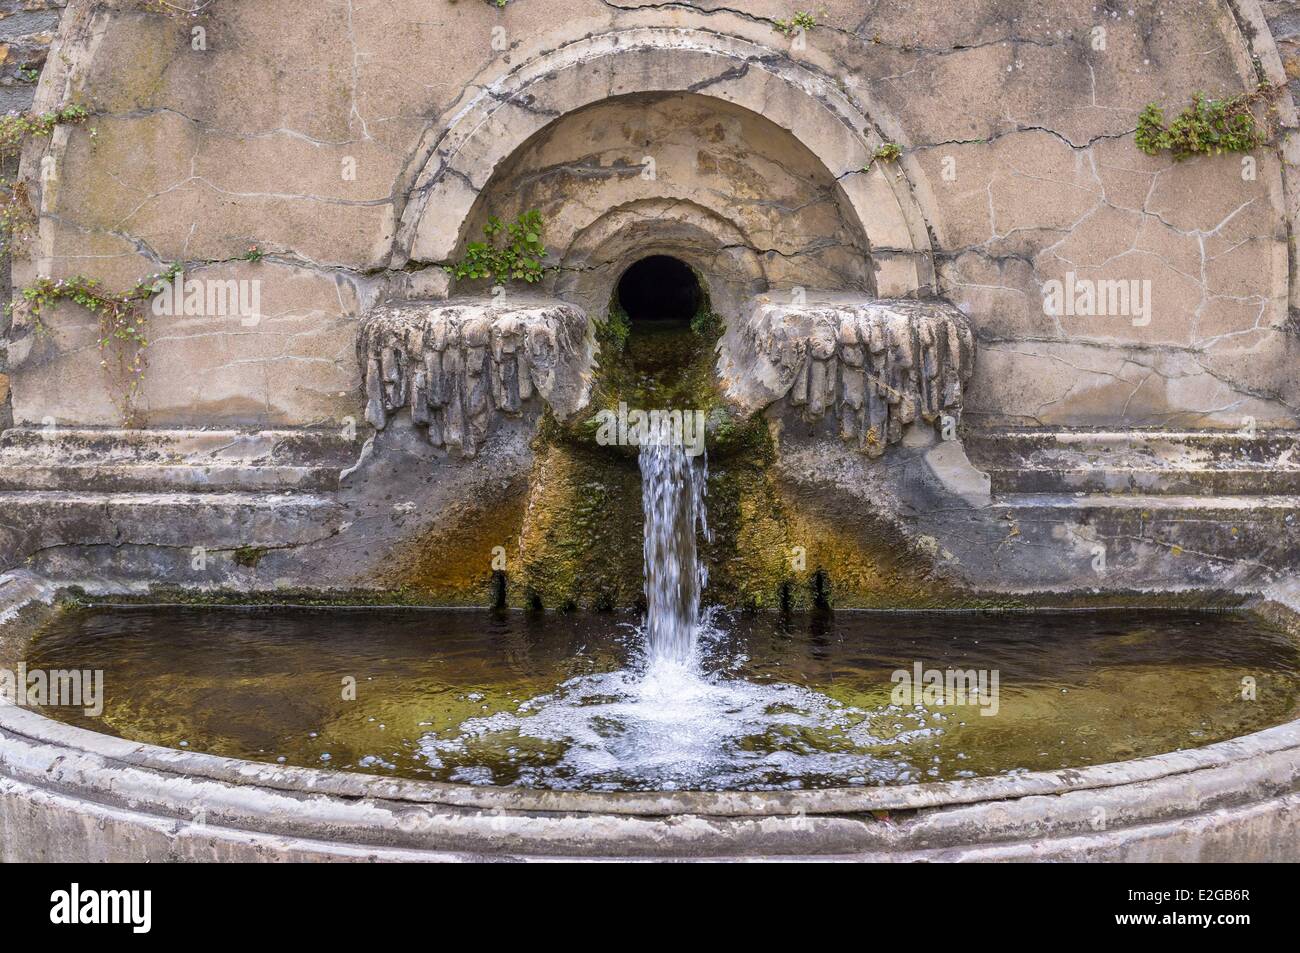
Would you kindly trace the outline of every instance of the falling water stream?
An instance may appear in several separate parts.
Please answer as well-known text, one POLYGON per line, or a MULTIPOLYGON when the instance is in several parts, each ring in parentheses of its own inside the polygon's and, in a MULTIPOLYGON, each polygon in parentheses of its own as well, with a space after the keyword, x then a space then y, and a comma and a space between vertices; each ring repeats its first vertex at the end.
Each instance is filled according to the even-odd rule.
POLYGON ((844 706, 816 692, 789 684, 759 684, 735 677, 732 670, 742 659, 728 654, 715 621, 718 614, 701 608, 708 570, 698 554, 698 541, 710 539, 706 512, 707 456, 692 456, 664 414, 662 427, 641 436, 639 453, 644 519, 644 588, 647 609, 627 669, 575 677, 559 685, 554 692, 525 701, 514 714, 503 712, 462 723, 452 738, 428 738, 424 753, 435 763, 445 756, 457 759, 467 748, 490 737, 525 737, 564 745, 562 757, 532 781, 555 787, 628 788, 707 787, 722 777, 724 784, 762 784, 762 775, 777 764, 762 765, 763 735, 792 718, 810 728, 836 719, 844 706))
POLYGON ((700 599, 707 582, 707 568, 697 555, 697 529, 708 539, 705 499, 707 459, 689 457, 681 442, 666 431, 643 443, 638 454, 643 483, 645 596, 647 608, 644 630, 647 664, 653 669, 671 665, 691 671, 698 662, 696 650, 700 620, 700 599))

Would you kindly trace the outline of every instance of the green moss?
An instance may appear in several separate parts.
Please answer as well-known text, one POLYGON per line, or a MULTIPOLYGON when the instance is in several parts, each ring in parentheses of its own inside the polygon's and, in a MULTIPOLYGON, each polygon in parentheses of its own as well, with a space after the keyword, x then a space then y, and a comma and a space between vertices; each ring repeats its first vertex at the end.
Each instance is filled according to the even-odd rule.
POLYGON ((788 20, 777 19, 773 23, 774 29, 786 36, 792 36, 801 30, 806 33, 810 32, 816 27, 816 21, 814 15, 807 11, 798 11, 788 20))
MULTIPOLYGON (((634 408, 654 409, 702 410, 711 420, 710 432, 730 418, 714 381, 713 354, 724 324, 706 298, 688 326, 647 324, 634 329, 629 318, 616 299, 610 302, 606 320, 597 326, 599 369, 588 411, 567 428, 567 436, 594 445, 600 411, 617 409, 621 401, 634 408)), ((635 457, 636 448, 629 451, 635 457)))
POLYGON ((487 606, 499 602, 498 586, 505 585, 506 605, 519 605, 522 591, 520 587, 520 533, 527 501, 525 481, 518 480, 484 502, 470 502, 449 520, 441 520, 427 532, 400 547, 386 563, 392 570, 376 580, 379 584, 417 600, 457 606, 487 606), (499 570, 501 555, 506 568, 499 570), (495 574, 499 571, 504 577, 503 581, 495 574))
POLYGON ((237 565, 247 568, 255 568, 269 550, 265 547, 242 546, 233 551, 233 559, 237 565))
POLYGON ((724 323, 721 317, 706 303, 696 313, 693 317, 690 324, 691 331, 709 343, 716 343, 724 328, 724 323))
POLYGON ((867 165, 863 169, 864 172, 869 171, 874 164, 878 161, 883 162, 893 162, 898 160, 902 154, 902 148, 898 144, 891 142, 886 142, 876 149, 867 165))
POLYGON ((625 351, 631 332, 631 322, 629 317, 616 300, 611 303, 605 320, 597 324, 595 337, 599 348, 598 362, 603 366, 616 360, 625 351))
POLYGON ((848 500, 837 510, 834 489, 784 484, 774 465, 777 460, 776 440, 766 421, 760 417, 732 425, 727 454, 711 454, 707 512, 714 537, 704 550, 710 569, 708 600, 753 609, 809 610, 824 602, 839 608, 907 607, 923 608, 954 604, 967 596, 934 578, 931 561, 892 525, 848 500), (835 514, 852 511, 852 519, 835 514))
POLYGON ((636 604, 642 591, 640 474, 635 459, 564 438, 563 432, 552 426, 541 440, 532 474, 526 518, 520 536, 520 570, 517 587, 511 590, 517 604, 552 609, 580 608, 601 610, 636 604))
POLYGON ((788 588, 792 598, 782 599, 782 585, 792 581, 789 512, 770 479, 767 459, 737 453, 715 463, 711 461, 707 499, 708 517, 713 539, 703 547, 702 553, 710 570, 706 601, 754 609, 791 608, 806 608, 808 601, 797 597, 794 584, 788 588))

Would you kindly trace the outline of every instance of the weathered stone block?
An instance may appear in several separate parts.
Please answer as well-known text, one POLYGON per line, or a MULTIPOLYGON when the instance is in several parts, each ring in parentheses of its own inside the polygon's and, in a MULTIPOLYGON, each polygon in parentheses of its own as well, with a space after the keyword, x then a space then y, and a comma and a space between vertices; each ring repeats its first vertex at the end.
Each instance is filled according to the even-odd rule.
POLYGON ((839 420, 840 437, 859 446, 868 456, 878 456, 902 438, 905 427, 919 420, 934 425, 945 412, 956 421, 961 413, 963 384, 971 377, 974 358, 973 338, 966 318, 950 304, 925 301, 876 301, 843 295, 809 293, 804 301, 789 304, 773 294, 758 297, 743 318, 730 326, 720 346, 718 370, 727 398, 743 412, 751 413, 783 400, 812 420, 831 414, 839 420))
POLYGON ((381 308, 364 318, 358 348, 365 384, 367 422, 382 431, 390 414, 408 407, 412 422, 426 428, 431 444, 473 456, 488 434, 496 414, 518 416, 536 399, 545 403, 562 422, 587 404, 595 346, 583 311, 558 301, 504 301, 481 299, 422 305, 414 302, 381 308))

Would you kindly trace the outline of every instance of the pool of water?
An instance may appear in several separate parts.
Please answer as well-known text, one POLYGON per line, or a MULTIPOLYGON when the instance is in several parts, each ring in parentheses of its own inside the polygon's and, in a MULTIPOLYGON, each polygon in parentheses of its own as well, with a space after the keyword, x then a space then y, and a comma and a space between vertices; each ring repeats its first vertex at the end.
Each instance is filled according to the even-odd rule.
POLYGON ((984 615, 841 613, 789 617, 708 614, 691 663, 647 662, 638 620, 633 616, 515 613, 455 610, 137 607, 60 612, 32 642, 27 668, 103 670, 105 706, 97 717, 71 707, 45 707, 50 717, 128 739, 236 758, 421 779, 573 790, 753 790, 899 784, 1084 766, 1203 746, 1295 718, 1300 697, 1300 653, 1292 640, 1252 616, 1145 610, 984 615))

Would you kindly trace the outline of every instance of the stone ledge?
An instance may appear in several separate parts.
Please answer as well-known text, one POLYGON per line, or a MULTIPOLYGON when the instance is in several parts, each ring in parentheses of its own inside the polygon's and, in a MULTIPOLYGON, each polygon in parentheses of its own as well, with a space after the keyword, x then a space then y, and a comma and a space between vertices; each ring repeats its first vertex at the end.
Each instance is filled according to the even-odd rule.
POLYGON ((994 494, 1047 493, 1090 493, 1196 496, 1300 494, 1300 433, 1289 431, 1263 431, 1256 433, 1213 431, 1189 431, 1019 430, 972 431, 965 440, 972 461, 990 475, 994 494))
POLYGON ((13 428, 0 435, 0 490, 48 490, 120 492, 162 492, 182 489, 195 492, 266 491, 322 492, 337 489, 340 473, 357 461, 362 444, 358 435, 339 429, 306 428, 297 430, 238 431, 234 430, 153 430, 13 428))
POLYGON ((263 554, 287 551, 332 537, 342 521, 338 504, 329 496, 300 493, 231 492, 109 493, 55 491, 0 491, 0 567, 8 568, 26 561, 35 568, 64 580, 93 580, 96 591, 122 592, 154 583, 196 588, 230 586, 248 589, 276 587, 276 580, 257 575, 256 565, 263 554), (204 552, 203 570, 195 571, 192 562, 197 547, 204 552), (233 556, 242 552, 248 554, 245 563, 219 555, 233 556))

